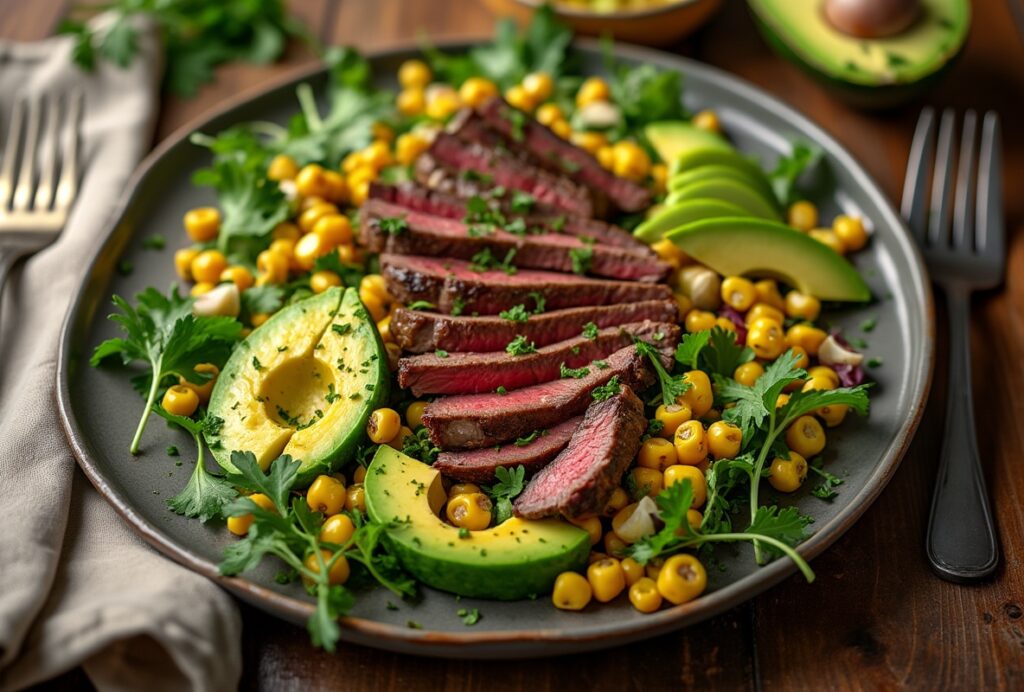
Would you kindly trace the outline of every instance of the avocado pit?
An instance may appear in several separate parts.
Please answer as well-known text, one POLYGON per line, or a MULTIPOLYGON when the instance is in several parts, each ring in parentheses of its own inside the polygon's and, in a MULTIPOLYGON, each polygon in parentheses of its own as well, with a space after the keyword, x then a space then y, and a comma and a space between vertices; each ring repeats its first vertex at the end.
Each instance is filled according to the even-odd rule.
POLYGON ((917 20, 921 10, 921 0, 824 0, 824 13, 827 20, 832 26, 841 32, 857 38, 874 39, 893 36, 904 32, 917 20))

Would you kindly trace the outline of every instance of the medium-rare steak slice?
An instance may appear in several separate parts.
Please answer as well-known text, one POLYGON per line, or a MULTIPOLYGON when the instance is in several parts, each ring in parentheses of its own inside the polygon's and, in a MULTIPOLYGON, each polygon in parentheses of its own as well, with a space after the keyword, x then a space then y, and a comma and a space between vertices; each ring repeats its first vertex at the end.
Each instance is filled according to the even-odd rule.
POLYGON ((642 401, 625 385, 618 394, 603 401, 592 403, 565 449, 552 461, 536 474, 514 503, 514 511, 519 516, 530 519, 561 515, 571 518, 602 511, 629 465, 640 449, 642 436, 647 426, 642 401))
POLYGON ((510 273, 497 269, 475 272, 469 262, 430 257, 398 255, 385 253, 380 256, 381 271, 387 281, 390 294, 405 304, 420 300, 428 301, 445 313, 493 315, 522 304, 530 311, 536 306, 536 296, 543 296, 547 309, 557 309, 587 305, 604 305, 649 300, 668 300, 672 298, 671 288, 663 284, 596 279, 567 274, 526 269, 510 273))
POLYGON ((402 349, 415 353, 428 353, 439 349, 450 352, 477 352, 504 351, 508 343, 521 334, 538 348, 578 336, 588 322, 602 328, 647 320, 658 322, 676 322, 679 318, 677 305, 671 301, 653 300, 625 304, 581 307, 551 311, 529 316, 526 322, 493 317, 461 317, 429 312, 399 309, 394 312, 390 325, 391 334, 402 349))
POLYGON ((644 322, 611 327, 550 345, 523 355, 513 355, 507 352, 465 353, 431 353, 402 358, 399 362, 398 379, 400 386, 411 390, 416 397, 426 394, 463 394, 493 392, 502 387, 508 391, 558 379, 563 376, 563 368, 575 369, 578 377, 582 371, 607 367, 601 359, 633 343, 635 336, 651 342, 657 333, 673 342, 678 341, 679 329, 677 325, 664 323, 644 322))
POLYGON ((371 251, 471 260, 483 256, 495 258, 509 258, 516 267, 586 274, 615 279, 654 282, 666 279, 672 269, 671 265, 647 253, 624 248, 585 243, 576 237, 551 233, 527 234, 524 224, 521 235, 490 226, 485 227, 412 210, 380 200, 370 199, 360 209, 361 240, 371 251), (395 233, 387 231, 381 221, 400 218, 405 222, 400 232, 395 233))
MULTIPOLYGON (((631 345, 614 353, 606 359, 609 367, 604 369, 592 368, 584 378, 561 379, 508 392, 449 396, 438 399, 426 407, 422 419, 434 444, 444 450, 463 449, 476 449, 510 441, 550 427, 584 411, 592 400, 591 392, 595 387, 606 385, 614 376, 623 384, 641 390, 654 381, 647 360, 631 345)), ((673 353, 665 351, 666 364, 671 358, 673 353)), ((662 342, 669 346, 667 339, 662 342)))
POLYGON ((432 466, 445 474, 463 482, 487 483, 495 481, 497 468, 504 467, 511 468, 522 465, 528 475, 532 475, 555 457, 563 449, 582 420, 582 416, 577 416, 555 426, 538 435, 527 443, 528 437, 521 440, 524 444, 515 443, 475 450, 456 452, 441 452, 432 466))
POLYGON ((593 216, 594 207, 589 191, 563 176, 559 176, 533 165, 504 151, 465 141, 453 135, 443 132, 436 136, 428 151, 431 157, 440 164, 461 171, 473 171, 477 177, 486 177, 494 185, 529 193, 537 200, 571 213, 587 217, 593 216))
POLYGON ((600 165, 596 158, 586 151, 563 139, 533 118, 517 111, 498 96, 484 104, 478 111, 490 127, 518 143, 536 158, 557 161, 564 172, 585 186, 600 193, 618 208, 626 212, 639 212, 651 204, 651 192, 642 185, 615 175, 600 165))
MULTIPOLYGON (((591 239, 601 244, 627 248, 653 255, 650 247, 635 238, 626 230, 600 220, 581 217, 566 213, 532 200, 532 196, 514 195, 505 191, 504 195, 496 196, 494 188, 477 197, 493 211, 497 211, 510 222, 522 217, 528 229, 542 229, 546 231, 591 239)), ((406 181, 395 185, 377 182, 370 183, 369 199, 377 199, 428 214, 464 221, 468 216, 467 200, 453 193, 429 188, 416 182, 406 181)))

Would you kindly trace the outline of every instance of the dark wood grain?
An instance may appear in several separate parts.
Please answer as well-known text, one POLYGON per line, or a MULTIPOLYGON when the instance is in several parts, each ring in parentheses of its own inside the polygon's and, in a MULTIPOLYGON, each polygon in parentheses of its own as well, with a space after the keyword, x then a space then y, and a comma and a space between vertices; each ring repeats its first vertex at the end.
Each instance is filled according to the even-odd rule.
MULTIPOLYGON (((1004 564, 991 583, 969 587, 952 586, 931 575, 922 548, 946 395, 944 350, 941 338, 936 382, 920 433, 891 485, 863 519, 814 565, 819 580, 811 586, 796 577, 745 606, 686 631, 602 653, 506 664, 429 660, 352 647, 332 656, 310 649, 304 632, 244 605, 244 689, 448 690, 529 689, 657 690, 682 688, 861 689, 1024 689, 1024 576, 1019 555, 1024 548, 1024 426, 1019 425, 1024 401, 1024 240, 1020 232, 1024 213, 1024 130, 1024 47, 1006 1, 977 0, 968 49, 942 85, 924 100, 934 105, 999 110, 1004 121, 1007 222, 1011 233, 1005 290, 976 297, 973 333, 978 435, 999 528, 1004 564)), ((843 105, 796 68, 772 54, 758 36, 743 2, 732 0, 706 29, 675 50, 734 72, 790 103, 844 143, 895 201, 899 198, 910 138, 921 103, 884 113, 864 113, 843 105)), ((293 0, 290 4, 322 40, 372 49, 414 40, 420 32, 435 40, 490 35, 493 18, 479 3, 468 0, 293 0)), ((219 69, 217 81, 191 100, 167 99, 157 133, 161 137, 201 115, 222 99, 314 62, 312 51, 296 43, 278 66, 233 65, 219 69)), ((65 5, 59 0, 0 0, 0 37, 33 40, 50 34, 65 5)), ((59 689, 76 689, 85 679, 79 670, 59 680, 59 689)))

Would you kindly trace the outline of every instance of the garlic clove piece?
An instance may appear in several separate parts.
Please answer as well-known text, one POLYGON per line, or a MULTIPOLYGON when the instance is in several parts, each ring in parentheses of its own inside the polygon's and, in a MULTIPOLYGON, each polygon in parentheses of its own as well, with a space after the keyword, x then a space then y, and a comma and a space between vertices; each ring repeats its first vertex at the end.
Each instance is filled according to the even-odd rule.
POLYGON ((623 541, 631 544, 655 533, 656 529, 654 519, 658 514, 658 509, 654 500, 649 496, 644 496, 640 501, 628 519, 620 525, 616 533, 623 541))
POLYGON ((863 354, 851 350, 845 347, 830 334, 822 343, 819 348, 818 357, 819 361, 826 365, 834 365, 839 364, 856 366, 861 364, 864 358, 863 354))
POLYGON ((240 293, 236 284, 232 283, 224 283, 197 297, 193 303, 192 310, 195 316, 218 316, 237 317, 240 312, 240 293))

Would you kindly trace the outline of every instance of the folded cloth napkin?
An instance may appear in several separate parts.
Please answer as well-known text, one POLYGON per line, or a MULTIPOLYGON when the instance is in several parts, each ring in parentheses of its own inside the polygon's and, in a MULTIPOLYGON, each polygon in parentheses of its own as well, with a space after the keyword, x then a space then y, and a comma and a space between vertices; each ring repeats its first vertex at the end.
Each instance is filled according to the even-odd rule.
POLYGON ((0 43, 0 121, 4 131, 14 95, 83 89, 85 97, 80 162, 84 174, 77 203, 58 242, 32 258, 8 280, 0 315, 0 493, 5 517, 0 536, 0 690, 15 689, 45 680, 81 665, 98 688, 113 690, 226 690, 236 688, 241 670, 239 614, 230 597, 213 583, 160 556, 141 541, 96 492, 77 468, 59 423, 55 403, 55 374, 60 325, 84 270, 83 259, 93 252, 130 174, 149 147, 156 115, 161 67, 159 39, 151 26, 140 22, 139 54, 127 69, 101 62, 93 74, 84 74, 71 63, 72 41, 63 37, 32 44, 0 43))

